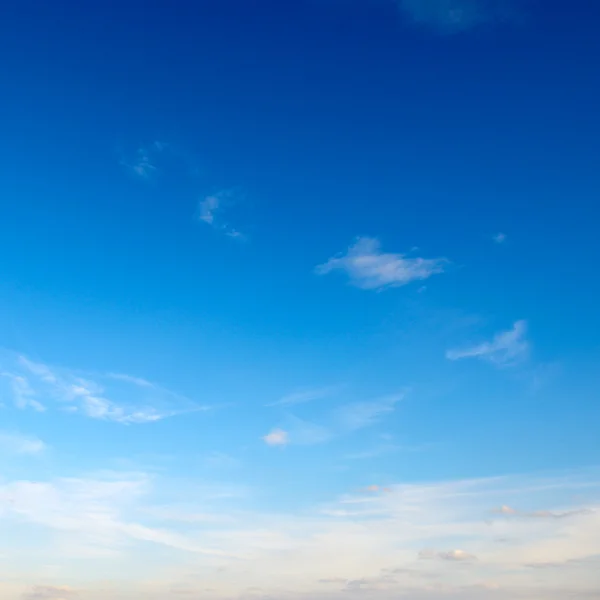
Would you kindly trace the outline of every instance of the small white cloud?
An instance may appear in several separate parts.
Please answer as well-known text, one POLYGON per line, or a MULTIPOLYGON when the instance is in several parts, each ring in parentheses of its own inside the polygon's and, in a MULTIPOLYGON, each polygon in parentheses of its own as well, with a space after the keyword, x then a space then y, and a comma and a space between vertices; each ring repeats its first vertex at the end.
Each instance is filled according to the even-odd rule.
POLYGON ((499 232, 493 236, 493 241, 498 244, 501 244, 505 242, 507 237, 505 233, 499 232))
POLYGON ((433 549, 424 549, 419 552, 419 559, 424 560, 441 560, 455 562, 468 562, 477 560, 475 556, 459 549, 455 549, 443 552, 439 552, 433 549))
POLYGON ((447 261, 441 258, 431 259, 416 257, 408 257, 401 254, 381 252, 379 240, 362 236, 344 255, 331 258, 325 263, 316 267, 315 272, 319 275, 324 275, 336 270, 341 270, 347 274, 352 284, 360 288, 369 290, 403 286, 415 281, 425 280, 435 274, 443 273, 447 261))
POLYGON ((227 208, 234 203, 234 192, 230 190, 223 190, 207 196, 198 203, 197 217, 199 221, 203 222, 231 238, 246 239, 242 233, 231 226, 224 218, 224 214, 227 208))
POLYGON ((288 433, 284 430, 280 429, 274 429, 262 438, 267 445, 272 446, 285 446, 289 444, 289 437, 288 433))
POLYGON ((43 453, 47 448, 46 444, 40 439, 23 435, 17 433, 3 432, 0 431, 0 449, 12 454, 23 455, 35 455, 43 453))
POLYGON ((504 505, 492 511, 493 512, 497 514, 508 515, 514 515, 518 513, 519 512, 515 509, 507 505, 504 505))
POLYGON ((446 352, 446 357, 450 360, 458 360, 466 358, 478 358, 486 360, 500 366, 511 366, 526 358, 529 351, 529 344, 525 337, 527 329, 527 323, 523 320, 515 322, 512 329, 507 331, 496 334, 491 342, 485 342, 475 346, 463 349, 454 349, 446 352))
POLYGON ((503 20, 513 15, 512 8, 510 0, 397 0, 400 8, 416 23, 429 26, 443 33, 455 33, 465 31, 486 23, 503 20))
POLYGON ((459 549, 456 549, 445 552, 438 553, 438 558, 442 560, 462 562, 465 561, 472 561, 477 560, 475 556, 464 551, 459 549))

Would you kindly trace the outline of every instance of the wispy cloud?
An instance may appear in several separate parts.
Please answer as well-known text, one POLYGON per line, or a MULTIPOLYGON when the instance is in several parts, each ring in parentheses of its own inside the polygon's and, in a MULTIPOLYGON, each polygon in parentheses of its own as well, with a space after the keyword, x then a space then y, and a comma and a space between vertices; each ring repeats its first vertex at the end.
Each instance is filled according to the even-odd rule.
POLYGON ((500 232, 496 234, 495 234, 492 239, 497 244, 502 244, 505 242, 507 238, 506 234, 500 232))
POLYGON ((502 21, 515 16, 514 3, 510 0, 397 0, 399 7, 416 23, 431 27, 443 33, 455 33, 462 32, 487 23, 502 21))
POLYGON ((330 428, 299 418, 293 415, 288 415, 285 420, 283 426, 272 429, 263 439, 266 444, 272 446, 285 446, 289 445, 306 446, 320 444, 328 441, 333 438, 334 433, 330 428))
POLYGON ((244 239, 245 237, 243 234, 231 226, 229 222, 225 219, 225 215, 227 208, 232 206, 235 202, 235 193, 231 190, 222 190, 204 197, 199 203, 198 206, 197 216, 198 220, 210 226, 228 236, 233 238, 244 239))
POLYGON ((380 421, 383 416, 393 412, 397 403, 403 399, 404 394, 396 394, 370 401, 353 403, 340 407, 337 411, 336 417, 343 431, 355 431, 375 424, 380 421))
POLYGON ((492 513, 506 517, 516 517, 536 519, 561 519, 589 514, 592 511, 585 509, 574 510, 561 512, 554 512, 546 510, 530 511, 521 511, 507 505, 503 505, 500 507, 492 510, 492 513))
MULTIPOLYGON (((342 436, 348 435, 365 428, 378 424, 386 414, 392 413, 395 409, 395 405, 402 400, 403 394, 396 394, 368 401, 349 403, 338 407, 329 412, 323 424, 311 422, 293 415, 288 414, 281 425, 262 438, 269 445, 312 445, 325 443, 342 436)), ((367 455, 355 455, 354 458, 367 458, 367 455)), ((370 456, 375 456, 371 452, 370 456)))
POLYGON ((44 405, 39 401, 35 399, 35 393, 26 377, 8 372, 2 372, 1 374, 5 381, 7 380, 9 383, 14 401, 16 407, 21 409, 32 408, 39 412, 44 412, 46 409, 44 405))
POLYGON ((400 448, 399 446, 392 444, 381 444, 372 448, 361 451, 350 453, 343 457, 349 460, 368 460, 397 452, 400 448))
POLYGON ((379 241, 373 238, 361 237, 348 250, 345 254, 331 258, 325 263, 316 267, 315 272, 319 275, 325 275, 337 270, 345 272, 353 285, 363 289, 374 290, 403 286, 415 281, 425 280, 435 274, 443 273, 447 261, 441 258, 429 259, 417 257, 408 257, 402 254, 381 252, 379 241))
POLYGON ((144 180, 148 180, 157 174, 159 170, 158 165, 159 155, 167 149, 168 145, 159 141, 155 141, 150 144, 140 146, 136 151, 133 156, 128 159, 123 157, 120 164, 136 176, 144 180))
POLYGON ((280 406, 284 407, 307 403, 310 402, 331 397, 337 394, 342 388, 342 386, 328 386, 302 390, 287 395, 274 402, 266 405, 271 407, 280 406))
POLYGON ((205 466, 216 469, 229 469, 238 467, 242 464, 238 459, 228 454, 214 451, 204 457, 203 462, 205 466))
POLYGON ((21 409, 32 408, 39 411, 47 409, 50 401, 64 411, 76 413, 95 419, 113 421, 125 424, 146 423, 156 421, 185 412, 207 410, 206 406, 200 406, 183 396, 147 381, 133 376, 109 374, 101 376, 78 372, 69 369, 52 367, 42 363, 33 361, 24 356, 4 351, 0 357, 0 362, 16 407, 21 409))
POLYGON ((129 541, 154 544, 201 555, 220 556, 235 556, 218 548, 212 549, 203 545, 200 540, 182 534, 175 530, 171 530, 140 522, 142 510, 131 510, 132 505, 139 507, 152 489, 152 480, 145 474, 107 473, 102 476, 79 478, 62 478, 46 482, 16 481, 0 486, 0 509, 25 522, 59 532, 71 538, 77 538, 77 546, 118 551, 129 541))
POLYGON ((0 431, 0 449, 12 454, 23 455, 37 455, 43 453, 47 448, 46 444, 41 440, 37 438, 24 435, 17 433, 0 431))
POLYGON ((485 342, 469 347, 461 349, 453 349, 446 352, 446 357, 450 360, 458 360, 468 358, 477 358, 486 360, 499 366, 509 366, 517 364, 528 356, 530 345, 526 338, 527 324, 524 320, 516 321, 511 330, 501 332, 495 335, 491 341, 485 342))

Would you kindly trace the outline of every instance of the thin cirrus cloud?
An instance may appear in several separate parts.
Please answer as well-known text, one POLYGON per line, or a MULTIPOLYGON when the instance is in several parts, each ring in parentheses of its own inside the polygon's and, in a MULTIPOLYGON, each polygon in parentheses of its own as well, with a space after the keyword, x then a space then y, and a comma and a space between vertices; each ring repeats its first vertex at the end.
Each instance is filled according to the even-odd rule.
POLYGON ((283 425, 273 429, 261 439, 269 446, 277 446, 282 447, 290 445, 303 446, 309 446, 324 443, 332 439, 334 432, 329 428, 297 417, 289 414, 283 425))
POLYGON ((39 412, 54 408, 95 419, 130 424, 155 422, 177 414, 207 410, 207 406, 200 406, 184 396, 140 378, 122 374, 92 375, 64 368, 53 367, 12 352, 1 352, 0 359, 1 376, 0 386, 4 386, 8 397, 12 396, 14 407, 23 410, 31 408, 39 412))
POLYGON ((382 290, 388 288, 403 286, 415 281, 422 281, 436 274, 442 273, 448 261, 442 258, 429 259, 418 257, 409 257, 402 254, 382 252, 378 239, 360 236, 345 254, 333 257, 323 264, 317 266, 315 272, 319 275, 324 275, 337 271, 342 271, 348 276, 350 283, 362 289, 369 290, 382 290))
POLYGON ((591 512, 587 509, 582 509, 559 512, 554 512, 546 510, 530 511, 522 511, 507 505, 503 505, 500 507, 492 510, 492 514, 500 515, 506 517, 516 517, 534 519, 563 519, 576 516, 589 514, 591 512))
POLYGON ((439 32, 448 34, 464 32, 482 25, 510 20, 518 15, 517 2, 510 0, 397 0, 398 6, 404 14, 417 24, 429 27, 439 32))
POLYGON ((475 358, 488 361, 498 366, 512 366, 526 359, 529 353, 530 345, 526 338, 527 328, 527 322, 522 319, 514 323, 512 329, 497 333, 491 341, 484 342, 473 346, 460 349, 453 349, 446 352, 446 357, 453 361, 470 358, 475 358))
POLYGON ((327 386, 301 390, 286 395, 274 402, 268 404, 265 406, 274 407, 279 406, 284 407, 297 405, 332 397, 339 393, 343 386, 327 386))
POLYGON ((43 453, 47 448, 46 444, 41 440, 35 437, 28 436, 18 433, 0 431, 0 451, 4 451, 10 454, 21 455, 38 455, 43 453))
POLYGON ((352 432, 377 424, 385 415, 394 412, 396 405, 404 398, 404 394, 395 394, 370 401, 353 403, 347 405, 339 408, 336 412, 336 418, 342 431, 352 432))
POLYGON ((305 445, 313 445, 325 443, 342 436, 351 434, 362 429, 376 425, 387 415, 393 412, 397 403, 402 400, 404 394, 396 394, 369 401, 350 403, 339 407, 331 411, 324 425, 301 419, 293 415, 288 415, 282 425, 272 430, 262 438, 265 443, 270 446, 305 445))

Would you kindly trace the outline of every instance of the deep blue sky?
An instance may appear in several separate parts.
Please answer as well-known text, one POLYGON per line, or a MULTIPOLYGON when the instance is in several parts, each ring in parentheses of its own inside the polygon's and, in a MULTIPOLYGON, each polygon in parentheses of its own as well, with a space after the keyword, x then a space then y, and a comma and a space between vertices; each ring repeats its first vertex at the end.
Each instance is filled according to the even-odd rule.
POLYGON ((6 2, 0 22, 0 202, 0 339, 5 430, 53 449, 48 462, 8 467, 18 477, 65 476, 114 467, 114 460, 139 460, 139 469, 167 468, 171 476, 195 479, 197 463, 211 456, 242 465, 234 481, 261 490, 262 509, 293 510, 378 480, 381 484, 589 467, 598 464, 599 338, 600 59, 599 6, 590 1, 402 0, 195 1, 175 2, 6 2), (148 380, 151 384, 111 378, 115 372, 148 380), (14 390, 18 377, 27 381, 32 393, 14 390), (302 404, 284 399, 297 392, 308 393, 302 404), (292 471, 295 479, 281 492, 280 483, 292 471))

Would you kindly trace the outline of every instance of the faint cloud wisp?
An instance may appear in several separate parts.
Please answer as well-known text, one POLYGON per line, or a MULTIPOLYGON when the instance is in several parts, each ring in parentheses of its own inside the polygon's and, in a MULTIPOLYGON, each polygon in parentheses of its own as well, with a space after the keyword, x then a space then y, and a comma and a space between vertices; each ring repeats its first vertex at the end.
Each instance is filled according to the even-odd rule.
POLYGON ((530 345, 526 338, 527 324, 524 320, 515 322, 512 329, 496 334, 491 341, 462 349, 453 349, 446 352, 446 357, 452 361, 468 358, 477 358, 486 360, 498 366, 512 366, 526 359, 529 353, 530 345))
POLYGON ((0 431, 0 450, 4 450, 12 454, 23 455, 37 455, 43 453, 47 448, 46 444, 40 439, 23 435, 18 433, 4 432, 0 431))
POLYGON ((515 16, 516 12, 514 4, 511 0, 397 0, 399 8, 414 22, 418 24, 428 26, 442 33, 457 33, 466 31, 485 24, 505 21, 515 16))

